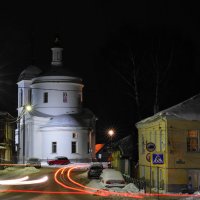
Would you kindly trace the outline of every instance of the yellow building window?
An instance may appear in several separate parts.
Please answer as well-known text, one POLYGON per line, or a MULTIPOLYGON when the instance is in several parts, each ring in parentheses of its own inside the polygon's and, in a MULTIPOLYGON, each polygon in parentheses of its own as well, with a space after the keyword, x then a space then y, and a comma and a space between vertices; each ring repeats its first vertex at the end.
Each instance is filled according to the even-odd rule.
POLYGON ((190 152, 198 152, 200 150, 199 141, 199 131, 197 130, 190 130, 188 131, 187 142, 187 151, 190 152))

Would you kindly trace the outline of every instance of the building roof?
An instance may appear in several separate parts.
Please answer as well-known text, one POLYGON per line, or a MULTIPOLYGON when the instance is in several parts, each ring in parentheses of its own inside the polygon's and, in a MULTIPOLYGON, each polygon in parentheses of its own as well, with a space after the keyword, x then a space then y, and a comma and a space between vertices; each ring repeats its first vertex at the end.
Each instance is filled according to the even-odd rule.
POLYGON ((95 115, 88 109, 82 109, 84 110, 80 113, 72 114, 64 114, 56 116, 44 115, 43 113, 36 111, 31 112, 29 113, 33 116, 42 117, 50 117, 50 119, 47 124, 46 124, 42 127, 93 127, 94 125, 93 123, 95 115))
POLYGON ((99 152, 104 146, 106 144, 96 144, 95 147, 95 154, 99 152))
POLYGON ((198 94, 176 105, 161 111, 152 116, 142 120, 136 124, 138 124, 143 123, 155 120, 155 119, 163 117, 180 119, 189 120, 195 120, 199 121, 200 119, 200 94, 198 94))
POLYGON ((117 142, 115 143, 115 147, 118 147, 120 150, 122 158, 123 157, 132 157, 133 153, 133 151, 137 148, 136 146, 134 150, 133 139, 132 135, 128 135, 117 142))
MULTIPOLYGON (((37 77, 50 76, 62 76, 73 77, 73 79, 76 79, 76 82, 81 83, 82 79, 78 77, 67 68, 64 67, 62 61, 62 50, 60 53, 61 55, 58 61, 56 58, 56 63, 59 62, 59 65, 57 64, 54 65, 54 58, 53 56, 54 52, 52 55, 52 61, 51 65, 41 67, 44 69, 50 69, 47 71, 43 71, 42 73, 42 70, 36 66, 32 65, 28 66, 27 68, 22 71, 18 79, 18 81, 25 80, 30 80, 37 77)), ((61 46, 60 40, 58 36, 56 36, 53 46, 52 51, 54 51, 53 49, 57 48, 62 49, 61 46)), ((57 54, 57 51, 56 52, 57 54)))
POLYGON ((47 71, 41 74, 41 76, 62 76, 77 77, 78 79, 82 79, 78 77, 72 72, 68 69, 67 69, 63 66, 51 66, 50 70, 47 71))
POLYGON ((35 77, 36 77, 42 73, 42 70, 36 66, 32 65, 29 66, 21 72, 20 76, 18 77, 18 81, 25 80, 30 80, 35 77))
POLYGON ((13 118, 14 120, 14 117, 10 114, 9 113, 4 111, 0 111, 0 117, 4 117, 13 118))
POLYGON ((88 121, 84 121, 81 117, 76 114, 62 114, 64 115, 55 116, 51 118, 49 122, 44 126, 47 127, 53 127, 57 126, 56 127, 60 126, 65 127, 86 127, 90 125, 86 122, 88 121))

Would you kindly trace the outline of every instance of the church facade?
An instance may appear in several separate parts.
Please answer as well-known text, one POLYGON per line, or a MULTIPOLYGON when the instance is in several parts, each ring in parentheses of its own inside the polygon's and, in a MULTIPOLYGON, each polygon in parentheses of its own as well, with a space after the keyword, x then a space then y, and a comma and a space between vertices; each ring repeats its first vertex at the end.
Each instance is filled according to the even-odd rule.
POLYGON ((94 157, 95 149, 95 133, 96 117, 90 110, 82 107, 83 96, 82 91, 84 86, 81 78, 77 77, 65 70, 62 60, 62 52, 63 48, 60 45, 57 38, 52 49, 52 57, 51 68, 48 72, 44 73, 37 66, 28 66, 20 75, 17 83, 18 87, 18 127, 15 134, 16 148, 18 155, 18 163, 24 163, 28 158, 35 157, 45 160, 51 159, 57 156, 65 156, 74 161, 87 161, 94 157), (28 105, 31 105, 31 111, 26 109, 28 105))

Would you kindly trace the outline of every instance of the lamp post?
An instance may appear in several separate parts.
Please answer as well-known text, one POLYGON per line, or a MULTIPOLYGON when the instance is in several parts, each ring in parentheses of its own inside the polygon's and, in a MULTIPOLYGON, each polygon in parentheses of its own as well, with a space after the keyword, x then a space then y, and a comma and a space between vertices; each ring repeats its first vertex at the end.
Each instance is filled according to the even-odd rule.
POLYGON ((108 135, 110 136, 111 146, 111 150, 112 148, 112 138, 115 133, 113 129, 109 129, 111 130, 108 130, 108 135))
POLYGON ((25 131, 26 127, 25 122, 25 117, 27 116, 25 116, 28 111, 29 113, 32 109, 32 106, 30 105, 25 105, 22 112, 23 112, 23 156, 22 154, 23 165, 25 162, 25 137, 26 139, 25 135, 25 131))
POLYGON ((112 138, 115 133, 113 129, 109 129, 108 132, 109 137, 110 135, 110 144, 111 148, 110 146, 110 152, 111 154, 109 158, 110 158, 110 162, 108 163, 108 167, 111 168, 112 168, 112 163, 111 165, 112 157, 112 138))

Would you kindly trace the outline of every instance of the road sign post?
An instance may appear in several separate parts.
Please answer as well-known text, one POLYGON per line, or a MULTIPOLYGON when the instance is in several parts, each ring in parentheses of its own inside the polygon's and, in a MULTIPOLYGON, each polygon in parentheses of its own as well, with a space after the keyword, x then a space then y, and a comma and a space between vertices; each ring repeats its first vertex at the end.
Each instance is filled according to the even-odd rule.
POLYGON ((164 158, 163 154, 159 153, 153 153, 152 156, 152 163, 155 164, 160 164, 158 165, 163 164, 164 164, 164 158))

